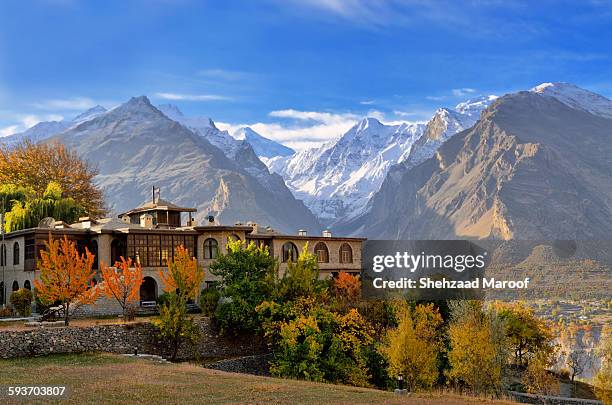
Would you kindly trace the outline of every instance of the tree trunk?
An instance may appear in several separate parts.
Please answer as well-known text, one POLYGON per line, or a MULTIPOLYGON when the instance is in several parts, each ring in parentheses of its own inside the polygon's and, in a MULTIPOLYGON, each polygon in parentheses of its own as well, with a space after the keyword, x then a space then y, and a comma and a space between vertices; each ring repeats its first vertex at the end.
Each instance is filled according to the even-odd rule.
POLYGON ((64 317, 65 316, 64 320, 65 326, 69 326, 69 303, 68 303, 64 305, 65 313, 64 317))

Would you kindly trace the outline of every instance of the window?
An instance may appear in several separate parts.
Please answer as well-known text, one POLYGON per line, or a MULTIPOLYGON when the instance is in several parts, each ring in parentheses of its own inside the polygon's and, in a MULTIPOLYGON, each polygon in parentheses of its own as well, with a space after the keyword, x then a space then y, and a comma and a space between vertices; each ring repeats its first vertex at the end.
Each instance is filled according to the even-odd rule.
POLYGON ((161 235, 148 235, 148 257, 147 262, 150 267, 155 267, 160 266, 161 260, 160 236, 161 235))
POLYGON ((26 280, 24 283, 24 288, 28 290, 31 290, 31 284, 29 280, 26 280))
POLYGON ((282 261, 285 262, 291 261, 294 262, 297 260, 298 256, 298 251, 296 245, 291 242, 287 242, 283 245, 282 250, 282 261))
POLYGON ((218 241, 212 238, 209 238, 204 241, 204 259, 214 259, 217 257, 218 251, 218 241))
POLYGON ((314 251, 317 257, 317 261, 320 263, 328 263, 329 261, 329 252, 327 247, 325 243, 321 242, 319 242, 314 246, 314 251))
POLYGON ((340 248, 340 263, 353 263, 352 250, 352 249, 348 243, 343 243, 340 248))
POLYGON ((13 246, 13 265, 19 265, 20 261, 20 250, 19 243, 17 242, 15 242, 13 246))
POLYGON ((13 292, 19 290, 19 285, 17 281, 14 281, 12 285, 12 290, 13 292))
POLYGON ((166 266, 168 262, 168 261, 172 259, 172 236, 170 235, 161 235, 161 262, 162 266, 166 266))
POLYGON ((36 259, 35 242, 35 238, 25 239, 25 249, 24 247, 25 260, 32 260, 36 259))
POLYGON ((6 266, 6 258, 7 254, 6 253, 6 246, 7 245, 3 244, 1 245, 0 246, 0 266, 6 266))

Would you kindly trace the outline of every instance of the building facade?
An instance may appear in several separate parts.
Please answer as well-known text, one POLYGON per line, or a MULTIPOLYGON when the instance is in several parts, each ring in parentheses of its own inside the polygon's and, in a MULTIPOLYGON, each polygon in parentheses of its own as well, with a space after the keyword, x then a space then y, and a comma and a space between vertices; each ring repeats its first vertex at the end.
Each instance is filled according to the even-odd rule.
MULTIPOLYGON (((50 236, 57 239, 66 236, 75 242, 78 249, 84 252, 86 248, 95 256, 94 268, 99 271, 101 264, 111 265, 122 257, 131 258, 142 265, 144 279, 140 292, 140 304, 150 305, 163 292, 159 272, 166 268, 179 246, 184 246, 205 270, 205 288, 215 282, 215 277, 208 270, 218 254, 227 252, 228 241, 237 239, 262 246, 267 246, 272 256, 278 259, 281 274, 285 270, 289 261, 295 261, 299 252, 306 248, 316 256, 319 263, 321 277, 332 277, 341 271, 357 274, 361 272, 361 255, 363 238, 334 237, 328 230, 319 236, 309 236, 303 230, 294 235, 281 234, 269 228, 263 228, 254 223, 236 224, 231 226, 219 224, 213 216, 207 216, 203 224, 196 224, 191 215, 196 209, 182 207, 159 199, 113 218, 98 219, 82 218, 77 223, 71 224, 50 220, 44 221, 37 227, 8 233, 0 244, 0 304, 8 302, 10 293, 20 288, 33 289, 34 280, 38 278, 37 262, 50 236)), ((101 280, 98 273, 96 282, 101 280)))

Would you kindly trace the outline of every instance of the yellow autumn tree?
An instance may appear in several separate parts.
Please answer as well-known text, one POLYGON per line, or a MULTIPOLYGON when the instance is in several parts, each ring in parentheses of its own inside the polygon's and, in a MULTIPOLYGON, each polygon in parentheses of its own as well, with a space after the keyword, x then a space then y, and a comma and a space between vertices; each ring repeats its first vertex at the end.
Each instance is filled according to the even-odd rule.
POLYGON ((63 308, 65 325, 69 325, 70 313, 78 306, 95 303, 100 291, 94 285, 93 280, 95 273, 93 269, 94 257, 87 249, 84 254, 79 253, 74 242, 65 237, 59 241, 54 240, 50 234, 49 239, 46 243, 47 250, 41 250, 41 259, 37 265, 40 272, 40 279, 34 282, 38 297, 44 304, 52 304, 58 301, 63 308))
POLYGON ((495 313, 483 311, 482 303, 474 301, 460 301, 451 306, 453 317, 448 330, 450 349, 448 356, 450 370, 446 373, 450 380, 459 385, 466 386, 476 393, 482 393, 494 391, 500 387, 503 369, 508 358, 507 348, 507 340, 503 323, 497 318, 495 313))
POLYGON ((413 392, 417 389, 430 389, 438 378, 438 356, 442 348, 442 340, 439 330, 443 321, 438 309, 432 304, 418 305, 413 309, 409 309, 400 314, 398 327, 387 332, 386 340, 381 349, 382 354, 387 358, 389 365, 389 374, 394 377, 403 376, 409 389, 413 392))
POLYGON ((598 353, 601 357, 601 365, 600 369, 594 378, 595 392, 596 390, 597 397, 603 401, 605 405, 612 405, 612 326, 607 325, 602 332, 601 339, 598 349, 598 353))
POLYGON ((133 311, 134 303, 138 301, 140 287, 143 283, 142 270, 140 263, 133 263, 132 259, 125 259, 121 256, 121 260, 116 262, 114 267, 108 267, 102 262, 101 269, 103 280, 103 286, 102 291, 105 296, 111 299, 115 299, 120 305, 125 319, 132 320, 134 312, 133 311))
POLYGON ((176 359, 181 343, 186 340, 194 343, 199 335, 199 331, 192 318, 187 316, 187 303, 189 299, 194 299, 199 291, 204 278, 204 270, 198 266, 196 259, 190 256, 187 250, 183 246, 179 246, 172 261, 169 261, 167 271, 161 271, 159 275, 168 298, 165 303, 161 306, 159 319, 155 323, 159 330, 160 337, 168 341, 171 351, 171 359, 176 359))

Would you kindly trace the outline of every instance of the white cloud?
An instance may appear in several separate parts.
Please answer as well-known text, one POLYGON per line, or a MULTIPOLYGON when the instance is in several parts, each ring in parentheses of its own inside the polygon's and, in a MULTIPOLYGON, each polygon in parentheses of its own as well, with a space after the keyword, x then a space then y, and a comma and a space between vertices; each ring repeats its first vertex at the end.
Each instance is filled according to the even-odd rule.
POLYGON ((15 133, 19 132, 20 125, 12 125, 0 129, 0 137, 4 137, 9 136, 15 133))
POLYGON ((276 110, 269 113, 269 117, 286 118, 304 121, 310 121, 308 120, 329 124, 343 122, 347 120, 358 120, 361 116, 350 113, 339 114, 326 112, 306 111, 302 111, 291 109, 287 109, 283 110, 276 110))
POLYGON ((395 125, 408 121, 402 120, 389 120, 382 111, 371 110, 364 114, 323 112, 319 111, 302 111, 293 109, 274 110, 267 115, 271 117, 284 119, 289 121, 267 123, 259 122, 247 124, 238 124, 219 122, 215 122, 218 128, 233 133, 241 127, 248 126, 263 136, 289 146, 298 151, 321 146, 321 144, 340 137, 365 116, 373 117, 386 124, 395 125))
POLYGON ((223 69, 205 69, 198 71, 199 75, 223 80, 232 81, 238 80, 244 78, 247 74, 244 72, 227 70, 223 69))
POLYGON ((472 88, 459 88, 457 89, 453 89, 452 92, 453 96, 460 97, 467 96, 474 93, 476 90, 472 88))
POLYGON ((360 101, 359 104, 364 105, 370 105, 375 104, 375 100, 362 100, 364 101, 360 101))
POLYGON ((60 121, 64 119, 62 115, 55 114, 37 115, 33 114, 10 114, 10 120, 18 122, 0 129, 0 137, 8 136, 17 133, 22 132, 32 127, 40 122, 45 121, 60 121))
POLYGON ((183 94, 175 93, 159 92, 155 93, 155 97, 166 100, 171 100, 175 101, 179 100, 188 101, 216 101, 231 100, 231 98, 225 96, 209 94, 183 94))
POLYGON ((38 109, 47 110, 85 110, 93 107, 97 105, 92 99, 85 97, 72 97, 74 98, 62 99, 52 99, 32 104, 32 106, 38 109))

